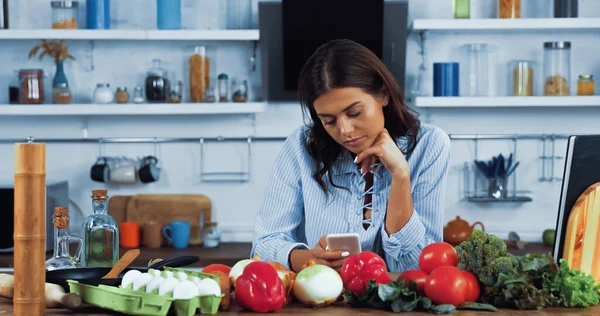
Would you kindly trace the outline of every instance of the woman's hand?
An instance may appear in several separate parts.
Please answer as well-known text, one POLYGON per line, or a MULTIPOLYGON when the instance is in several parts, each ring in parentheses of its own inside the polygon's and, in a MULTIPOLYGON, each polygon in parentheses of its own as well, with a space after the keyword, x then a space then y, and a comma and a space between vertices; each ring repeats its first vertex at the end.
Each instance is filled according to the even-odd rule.
POLYGON ((408 177, 410 176, 409 166, 404 155, 390 135, 388 131, 384 128, 377 137, 372 145, 357 155, 355 163, 361 163, 361 171, 363 174, 369 171, 370 166, 378 159, 383 163, 385 167, 393 176, 408 177))
POLYGON ((310 250, 293 250, 290 256, 291 267, 293 271, 298 272, 302 269, 304 265, 309 259, 313 259, 316 264, 320 264, 328 266, 334 269, 339 273, 343 265, 344 261, 349 255, 349 253, 344 251, 339 251, 327 250, 326 236, 322 236, 316 246, 310 250))

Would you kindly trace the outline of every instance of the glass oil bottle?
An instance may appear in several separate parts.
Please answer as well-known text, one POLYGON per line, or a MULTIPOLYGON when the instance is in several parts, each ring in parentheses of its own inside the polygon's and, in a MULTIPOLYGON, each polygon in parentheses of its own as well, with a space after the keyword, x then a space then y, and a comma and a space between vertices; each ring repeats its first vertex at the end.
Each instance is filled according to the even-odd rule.
POLYGON ((118 226, 114 218, 108 215, 108 194, 107 190, 92 190, 92 200, 93 214, 87 217, 83 223, 84 239, 84 249, 82 257, 82 267, 112 267, 119 260, 119 235, 118 226))
POLYGON ((84 241, 79 237, 68 234, 67 230, 69 226, 68 208, 63 206, 59 206, 54 208, 53 222, 54 226, 54 253, 52 257, 46 261, 46 270, 50 271, 55 270, 77 268, 77 264, 80 259, 81 249, 84 241), (71 240, 77 241, 78 245, 74 258, 70 256, 69 245, 71 240))

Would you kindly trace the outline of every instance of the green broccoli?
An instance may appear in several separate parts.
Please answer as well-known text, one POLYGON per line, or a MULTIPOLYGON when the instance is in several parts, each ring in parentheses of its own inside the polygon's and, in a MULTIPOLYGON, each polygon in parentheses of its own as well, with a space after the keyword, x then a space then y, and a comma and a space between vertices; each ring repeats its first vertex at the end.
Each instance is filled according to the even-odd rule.
POLYGON ((494 259, 507 256, 507 247, 503 240, 498 237, 479 230, 474 230, 469 238, 455 247, 458 254, 458 268, 472 272, 482 283, 486 284, 490 282, 489 277, 497 268, 499 272, 509 268, 510 264, 504 259, 490 268, 490 265, 494 259))
POLYGON ((497 283, 498 277, 501 273, 507 275, 513 275, 517 273, 517 269, 519 265, 518 257, 510 255, 508 256, 495 258, 477 275, 478 279, 486 286, 490 287, 497 283))

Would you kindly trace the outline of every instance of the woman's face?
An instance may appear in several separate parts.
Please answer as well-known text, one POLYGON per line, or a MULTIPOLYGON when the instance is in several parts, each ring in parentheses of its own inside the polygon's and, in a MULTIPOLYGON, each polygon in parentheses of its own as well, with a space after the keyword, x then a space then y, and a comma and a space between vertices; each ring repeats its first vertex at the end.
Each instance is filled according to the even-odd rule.
POLYGON ((327 93, 322 95, 315 100, 314 105, 315 110, 320 119, 325 129, 335 141, 350 151, 356 154, 371 146, 384 127, 384 118, 382 107, 387 105, 383 97, 375 97, 359 88, 339 88, 331 90, 327 93))

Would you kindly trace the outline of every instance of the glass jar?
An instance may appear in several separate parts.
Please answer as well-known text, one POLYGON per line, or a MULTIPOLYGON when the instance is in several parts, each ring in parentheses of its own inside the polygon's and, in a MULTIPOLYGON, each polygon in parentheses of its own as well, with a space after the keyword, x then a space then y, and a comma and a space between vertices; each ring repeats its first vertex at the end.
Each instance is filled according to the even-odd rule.
POLYGON ((144 99, 142 91, 142 87, 138 86, 137 85, 134 89, 134 93, 133 102, 137 104, 143 103, 144 101, 144 99))
POLYGON ((213 86, 209 86, 207 90, 205 101, 205 102, 209 103, 213 103, 216 102, 216 98, 215 89, 213 86))
POLYGON ((252 5, 251 0, 227 0, 227 29, 251 29, 251 7, 252 5))
POLYGON ((544 42, 544 96, 561 96, 570 95, 570 75, 571 71, 570 67, 571 63, 570 55, 571 43, 569 42, 559 41, 561 42, 544 42))
POLYGON ((594 84, 593 75, 589 74, 582 74, 584 75, 579 75, 579 78, 577 87, 577 95, 594 95, 594 84))
POLYGON ((470 17, 470 0, 453 0, 453 6, 454 18, 457 19, 469 19, 470 17))
POLYGON ((19 71, 20 93, 20 98, 19 100, 21 104, 43 104, 45 100, 44 94, 43 69, 24 69, 19 71))
POLYGON ((112 102, 113 102, 114 97, 114 92, 110 89, 110 85, 107 83, 99 83, 96 88, 94 92, 94 102, 98 104, 108 104, 112 102))
POLYGON ((221 234, 217 226, 217 222, 206 222, 202 231, 202 240, 204 248, 215 248, 219 246, 221 238, 221 234))
POLYGON ((168 102, 171 103, 181 103, 182 101, 182 96, 183 82, 178 80, 177 84, 173 84, 171 88, 171 89, 168 102))
POLYGON ((46 261, 46 270, 50 271, 55 270, 77 268, 80 258, 82 252, 83 240, 79 237, 68 233, 69 221, 68 211, 67 207, 59 206, 54 208, 53 222, 54 226, 54 252, 52 257, 46 261), (74 256, 71 256, 69 249, 70 241, 77 241, 78 246, 74 256))
POLYGON ((164 30, 176 30, 181 29, 182 22, 181 21, 181 0, 157 0, 157 28, 164 30))
POLYGON ((219 94, 219 102, 227 102, 228 100, 228 77, 226 74, 222 73, 218 76, 219 94))
POLYGON ((498 0, 498 17, 501 18, 511 19, 520 18, 521 8, 521 1, 519 0, 498 0))
POLYGON ((86 0, 86 15, 87 29, 110 29, 110 0, 86 0))
POLYGON ((52 29, 78 29, 78 22, 79 18, 78 13, 78 1, 62 0, 58 1, 51 1, 52 15, 52 29))
POLYGON ((115 97, 116 103, 127 103, 129 100, 129 94, 126 87, 118 87, 116 92, 115 97))
POLYGON ((465 44, 463 48, 464 55, 461 70, 462 81, 460 84, 463 90, 461 94, 465 96, 488 96, 489 92, 489 63, 488 44, 465 44))
POLYGON ((167 72, 161 67, 161 63, 160 59, 155 59, 151 62, 153 63, 153 67, 147 72, 147 76, 145 81, 146 99, 149 103, 166 102, 169 94, 170 87, 170 83, 167 77, 167 72))
POLYGON ((232 101, 235 102, 247 102, 248 98, 248 85, 247 80, 243 80, 239 78, 236 78, 232 80, 232 101))
POLYGON ((533 61, 523 60, 517 60, 509 63, 509 77, 511 80, 509 95, 516 96, 534 96, 533 88, 534 90, 534 71, 535 65, 533 61))
POLYGON ((190 98, 191 102, 203 102, 206 97, 206 90, 210 83, 210 62, 207 56, 206 46, 196 46, 194 49, 194 53, 189 59, 190 92, 190 98))
POLYGON ((66 83, 59 83, 53 90, 53 100, 54 104, 69 104, 72 100, 72 94, 66 83))

